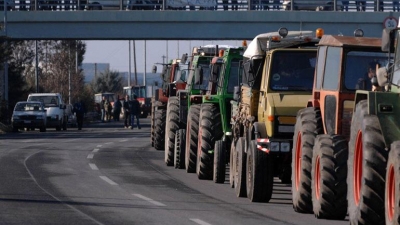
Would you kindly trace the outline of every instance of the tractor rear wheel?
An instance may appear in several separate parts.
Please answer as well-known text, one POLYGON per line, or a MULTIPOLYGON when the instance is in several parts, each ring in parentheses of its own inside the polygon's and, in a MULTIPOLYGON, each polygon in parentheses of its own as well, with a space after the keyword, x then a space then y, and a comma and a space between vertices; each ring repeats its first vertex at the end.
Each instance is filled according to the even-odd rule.
POLYGON ((300 110, 297 115, 293 140, 292 161, 292 195, 293 207, 296 212, 305 213, 312 213, 311 183, 312 153, 315 137, 323 132, 321 114, 319 109, 309 107, 300 110))
POLYGON ((226 164, 226 151, 225 142, 221 140, 219 140, 215 142, 214 151, 214 160, 213 177, 213 181, 216 183, 223 183, 225 182, 226 164))
POLYGON ((383 224, 385 219, 384 199, 385 199, 385 180, 388 153, 385 147, 385 142, 380 127, 379 119, 374 115, 368 115, 368 105, 365 99, 357 104, 351 125, 351 129, 349 145, 348 169, 347 182, 348 188, 347 195, 349 220, 351 224, 383 224))
POLYGON ((235 192, 237 197, 245 197, 247 196, 246 187, 246 158, 247 160, 245 149, 245 137, 240 137, 237 142, 236 144, 235 151, 236 151, 235 156, 233 160, 235 161, 234 164, 234 184, 235 192))
POLYGON ((198 135, 199 125, 200 105, 191 105, 188 112, 186 134, 185 156, 185 168, 187 173, 195 173, 196 171, 197 153, 198 135))
POLYGON ((175 139, 175 143, 174 148, 175 148, 174 161, 174 165, 176 169, 181 169, 185 168, 185 148, 184 150, 185 145, 186 131, 185 129, 180 129, 176 131, 175 139))
POLYGON ((312 170, 311 174, 312 178, 312 195, 313 209, 315 217, 321 219, 330 219, 343 220, 347 214, 347 201, 346 197, 347 191, 347 185, 346 181, 347 173, 348 145, 345 137, 338 135, 327 135, 323 134, 317 136, 313 150, 312 170))
POLYGON ((173 166, 174 160, 174 154, 175 134, 176 132, 179 128, 179 102, 178 97, 173 96, 175 97, 169 97, 167 107, 166 121, 165 140, 165 162, 167 166, 173 166))
POLYGON ((155 112, 154 131, 154 148, 157 150, 164 150, 165 136, 165 130, 166 114, 166 110, 164 109, 159 109, 155 112))
POLYGON ((253 140, 249 142, 249 147, 247 153, 247 172, 246 170, 247 178, 246 176, 247 184, 247 197, 253 202, 267 202, 271 199, 273 187, 273 180, 274 176, 273 171, 274 171, 273 162, 271 155, 263 151, 257 149, 257 141, 253 140))
POLYGON ((400 195, 398 187, 400 187, 400 140, 392 143, 390 152, 389 153, 387 166, 386 171, 385 197, 385 220, 387 225, 398 225, 400 220, 400 195))
POLYGON ((214 157, 212 152, 215 144, 215 140, 219 140, 223 137, 222 124, 221 117, 219 109, 216 105, 212 104, 202 104, 200 110, 199 127, 198 140, 198 144, 196 172, 199 179, 206 179, 211 180, 213 177, 213 165, 214 157))

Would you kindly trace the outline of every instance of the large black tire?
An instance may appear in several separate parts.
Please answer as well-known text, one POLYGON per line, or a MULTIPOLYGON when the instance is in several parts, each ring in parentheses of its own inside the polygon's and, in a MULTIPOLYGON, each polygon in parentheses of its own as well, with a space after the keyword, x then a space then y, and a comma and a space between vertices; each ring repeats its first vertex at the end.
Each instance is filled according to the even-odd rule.
POLYGON ((214 149, 214 160, 213 177, 213 181, 216 183, 224 183, 225 181, 226 167, 226 151, 225 142, 221 140, 219 140, 215 142, 214 149))
POLYGON ((230 187, 232 188, 236 187, 234 185, 235 176, 236 164, 236 159, 235 161, 236 155, 236 142, 234 141, 232 141, 230 149, 230 158, 229 167, 229 171, 230 187))
POLYGON ((313 209, 315 217, 321 219, 330 219, 343 220, 347 214, 347 201, 346 197, 347 193, 347 185, 346 181, 347 173, 348 145, 346 138, 339 135, 332 135, 325 134, 317 136, 313 150, 312 171, 312 195, 313 209))
POLYGON ((312 153, 315 137, 323 132, 322 122, 320 110, 315 108, 309 107, 300 110, 297 115, 293 140, 292 159, 292 195, 293 207, 296 212, 303 213, 313 213, 311 193, 311 180, 312 158, 312 153))
POLYGON ((234 184, 235 192, 237 197, 247 197, 246 186, 246 161, 247 159, 245 149, 245 137, 240 137, 237 142, 236 144, 235 151, 236 151, 234 161, 235 166, 234 167, 234 184))
POLYGON ((385 179, 388 153, 385 149, 385 144, 378 118, 374 115, 368 115, 367 103, 365 100, 359 102, 356 106, 356 110, 352 120, 351 127, 349 146, 348 171, 347 180, 348 189, 347 194, 349 219, 350 223, 355 225, 362 224, 372 224, 377 225, 385 223, 384 195, 385 191, 385 179))
POLYGON ((155 113, 154 132, 154 148, 157 150, 164 150, 165 136, 165 130, 166 114, 166 110, 164 109, 157 109, 155 113))
POLYGON ((212 104, 202 104, 200 111, 199 125, 198 142, 198 146, 196 168, 196 172, 199 179, 204 179, 209 180, 213 179, 213 165, 214 157, 210 150, 214 150, 215 141, 221 139, 223 135, 222 124, 221 117, 219 109, 216 105, 212 104))
POLYGON ((257 149, 257 141, 253 140, 249 142, 249 147, 247 153, 247 169, 246 173, 247 193, 247 197, 253 202, 269 202, 271 198, 273 189, 273 183, 274 173, 273 160, 271 156, 267 153, 263 151, 257 149))
POLYGON ((189 108, 187 120, 186 136, 185 157, 185 168, 187 173, 196 173, 197 151, 198 137, 199 121, 200 109, 200 105, 193 105, 189 108))
POLYGON ((184 129, 180 129, 176 131, 175 139, 175 143, 174 148, 175 148, 174 159, 174 167, 177 169, 181 169, 185 168, 185 149, 186 140, 185 142, 186 134, 186 130, 184 129))
POLYGON ((151 115, 151 146, 154 147, 154 128, 155 116, 155 112, 156 104, 154 101, 152 105, 151 108, 152 106, 151 115))
POLYGON ((174 156, 175 134, 176 132, 179 128, 179 102, 178 97, 172 96, 174 97, 169 97, 167 107, 166 121, 165 140, 165 162, 167 166, 173 166, 174 164, 174 156))
POLYGON ((399 190, 400 184, 400 141, 396 141, 391 144, 391 149, 389 153, 387 166, 386 170, 385 201, 385 217, 386 225, 400 225, 400 194, 399 190))

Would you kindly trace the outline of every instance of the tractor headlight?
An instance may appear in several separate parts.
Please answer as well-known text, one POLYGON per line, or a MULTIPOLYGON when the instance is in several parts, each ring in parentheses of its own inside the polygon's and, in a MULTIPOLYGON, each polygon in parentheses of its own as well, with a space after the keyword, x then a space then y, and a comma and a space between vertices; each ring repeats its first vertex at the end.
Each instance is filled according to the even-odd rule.
POLYGON ((289 152, 290 150, 290 143, 284 142, 280 144, 281 152, 289 152))
POLYGON ((271 142, 270 145, 270 151, 274 152, 278 152, 279 150, 279 144, 280 146, 279 142, 271 142))

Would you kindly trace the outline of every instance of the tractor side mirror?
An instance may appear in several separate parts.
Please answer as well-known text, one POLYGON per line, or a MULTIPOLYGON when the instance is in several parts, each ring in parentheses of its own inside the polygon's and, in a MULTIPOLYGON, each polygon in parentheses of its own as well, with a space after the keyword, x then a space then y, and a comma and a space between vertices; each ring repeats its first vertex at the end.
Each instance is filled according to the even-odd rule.
POLYGON ((153 65, 152 69, 152 73, 156 73, 157 71, 157 66, 155 65, 153 65))
POLYGON ((384 29, 383 30, 382 35, 381 48, 383 52, 387 52, 391 53, 394 52, 394 45, 396 33, 395 31, 391 29, 386 28, 384 29))
POLYGON ((188 54, 186 53, 184 54, 183 54, 181 59, 181 63, 185 64, 187 60, 188 56, 188 54))
POLYGON ((233 99, 237 101, 239 100, 240 90, 240 86, 234 86, 234 92, 233 99))

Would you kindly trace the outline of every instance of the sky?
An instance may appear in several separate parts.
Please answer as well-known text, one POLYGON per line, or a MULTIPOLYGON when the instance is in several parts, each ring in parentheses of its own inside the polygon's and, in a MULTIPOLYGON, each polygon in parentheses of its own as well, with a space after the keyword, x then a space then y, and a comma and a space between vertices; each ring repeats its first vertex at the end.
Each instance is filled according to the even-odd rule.
MULTIPOLYGON (((163 56, 165 56, 164 61, 178 58, 180 59, 184 53, 188 53, 190 55, 193 47, 206 45, 208 44, 231 45, 238 46, 242 44, 242 41, 181 41, 174 40, 164 41, 166 40, 158 41, 148 41, 139 40, 135 41, 137 73, 142 72, 151 73, 153 65, 157 63, 163 63, 163 56), (145 61, 146 63, 146 72, 145 69, 145 61)), ((129 72, 129 43, 128 39, 123 41, 85 41, 86 45, 86 51, 83 63, 110 63, 110 70, 122 72, 129 72)), ((131 45, 131 73, 134 74, 134 60, 133 41, 130 41, 131 45)), ((157 66, 157 72, 161 72, 162 66, 157 66)))

